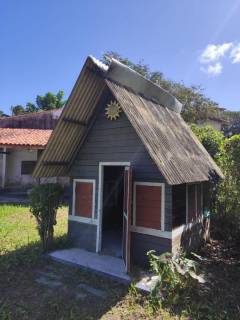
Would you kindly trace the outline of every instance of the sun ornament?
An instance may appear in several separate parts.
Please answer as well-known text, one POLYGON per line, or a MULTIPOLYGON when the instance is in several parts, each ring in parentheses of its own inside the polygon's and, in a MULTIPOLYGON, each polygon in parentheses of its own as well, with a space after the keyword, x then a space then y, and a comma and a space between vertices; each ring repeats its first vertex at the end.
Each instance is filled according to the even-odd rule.
POLYGON ((105 113, 106 117, 110 120, 115 120, 119 117, 122 110, 121 107, 117 101, 112 101, 108 104, 107 105, 105 109, 106 111, 105 113))

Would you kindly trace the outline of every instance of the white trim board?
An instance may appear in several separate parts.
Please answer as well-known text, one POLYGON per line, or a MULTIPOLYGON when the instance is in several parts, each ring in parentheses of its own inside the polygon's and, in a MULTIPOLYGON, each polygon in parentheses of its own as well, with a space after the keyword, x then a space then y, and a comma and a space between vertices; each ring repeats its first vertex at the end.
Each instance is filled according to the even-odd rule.
MULTIPOLYGON (((145 230, 146 234, 153 234, 151 235, 159 234, 160 230, 162 232, 164 232, 165 228, 165 185, 164 183, 152 182, 136 181, 134 182, 133 191, 133 228, 136 230, 145 230), (138 185, 153 186, 157 186, 161 187, 161 211, 160 213, 161 229, 153 229, 142 227, 137 226, 136 223, 136 186, 138 185)), ((145 232, 141 232, 139 233, 143 233, 145 232)))
POLYGON ((72 215, 69 215, 69 220, 81 222, 85 223, 96 224, 94 221, 97 220, 94 218, 95 212, 95 198, 96 180, 94 179, 73 179, 73 190, 72 209, 72 215), (77 182, 86 183, 92 183, 93 190, 92 201, 92 217, 90 218, 85 217, 75 216, 75 201, 76 193, 75 195, 76 188, 76 184, 77 182), (88 221, 90 222, 87 222, 88 221))
POLYGON ((68 216, 68 220, 82 223, 91 224, 97 225, 97 219, 87 218, 78 216, 70 215, 68 216))

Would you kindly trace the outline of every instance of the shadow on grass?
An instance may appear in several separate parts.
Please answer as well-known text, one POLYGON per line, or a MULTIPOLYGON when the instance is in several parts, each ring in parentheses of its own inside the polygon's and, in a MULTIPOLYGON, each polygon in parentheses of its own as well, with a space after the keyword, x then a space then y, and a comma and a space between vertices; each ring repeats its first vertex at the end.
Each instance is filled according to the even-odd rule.
MULTIPOLYGON (((43 257, 43 253, 42 244, 40 240, 38 241, 32 242, 27 245, 22 246, 18 247, 13 251, 6 252, 1 254, 0 259, 0 272, 18 270, 19 267, 22 268, 32 267, 33 266, 41 261, 43 257)), ((69 247, 70 245, 66 235, 55 237, 53 245, 53 250, 55 250, 69 247)))
MULTIPOLYGON (((128 287, 94 273, 71 266, 59 263, 43 257, 41 242, 37 241, 25 246, 23 246, 11 252, 7 252, 0 257, 0 319, 87 319, 99 319, 110 310, 126 296, 128 292, 128 287), (52 287, 45 284, 39 284, 36 280, 44 274, 54 277, 48 281, 60 281, 60 286, 52 287), (81 285, 88 287, 95 288, 104 294, 96 295, 87 292, 81 292, 81 285)), ((67 240, 67 236, 65 235, 55 239, 54 250, 69 247, 70 243, 67 240)))

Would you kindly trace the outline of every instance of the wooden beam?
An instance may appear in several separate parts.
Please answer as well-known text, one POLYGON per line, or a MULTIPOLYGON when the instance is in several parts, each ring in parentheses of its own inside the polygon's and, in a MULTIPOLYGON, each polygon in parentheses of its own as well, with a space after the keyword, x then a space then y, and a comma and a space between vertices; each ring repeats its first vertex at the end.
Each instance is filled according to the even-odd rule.
POLYGON ((43 165, 46 166, 68 166, 69 162, 61 161, 43 161, 43 165))
POLYGON ((87 123, 83 121, 81 121, 67 117, 63 117, 63 121, 70 123, 75 124, 82 126, 87 126, 87 123))

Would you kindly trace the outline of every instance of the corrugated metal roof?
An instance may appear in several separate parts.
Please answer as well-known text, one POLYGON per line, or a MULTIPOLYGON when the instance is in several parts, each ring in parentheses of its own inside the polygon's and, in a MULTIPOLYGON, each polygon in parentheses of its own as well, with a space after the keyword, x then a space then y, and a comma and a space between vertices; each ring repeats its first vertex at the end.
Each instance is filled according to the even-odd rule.
MULTIPOLYGON (((116 79, 109 72, 111 69, 99 62, 93 57, 88 57, 84 66, 62 113, 58 123, 50 139, 46 149, 43 153, 35 169, 34 174, 35 177, 42 177, 67 175, 71 164, 75 157, 87 132, 97 105, 102 95, 104 90, 108 87, 121 105, 128 118, 143 142, 150 155, 169 184, 179 184, 183 183, 208 180, 211 174, 216 173, 222 177, 221 171, 181 117, 179 113, 172 110, 174 106, 179 107, 178 103, 170 95, 167 107, 159 104, 146 97, 147 87, 141 84, 143 83, 138 74, 133 73, 140 85, 136 87, 143 91, 139 92, 134 91, 134 85, 129 89, 118 83, 111 81, 116 79)), ((119 73, 120 64, 115 63, 119 73)), ((168 98, 165 94, 164 101, 168 98)), ((124 70, 123 74, 125 74, 125 66, 123 66, 124 70)))
POLYGON ((144 98, 110 81, 106 80, 108 86, 119 103, 144 144, 150 155, 169 184, 175 184, 188 183, 198 181, 205 181, 209 179, 211 174, 216 173, 220 176, 223 176, 220 170, 208 153, 192 132, 179 113, 173 111, 144 98))
POLYGON ((28 147, 43 148, 46 146, 50 136, 53 130, 28 129, 10 128, 0 128, 0 146, 3 147, 28 147))
POLYGON ((101 96, 106 85, 101 76, 107 69, 100 63, 96 63, 96 59, 88 57, 65 106, 58 121, 57 125, 52 134, 49 140, 47 147, 41 156, 35 168, 33 175, 37 177, 63 176, 68 174, 69 166, 74 157, 85 134, 89 124, 97 103, 101 96))

